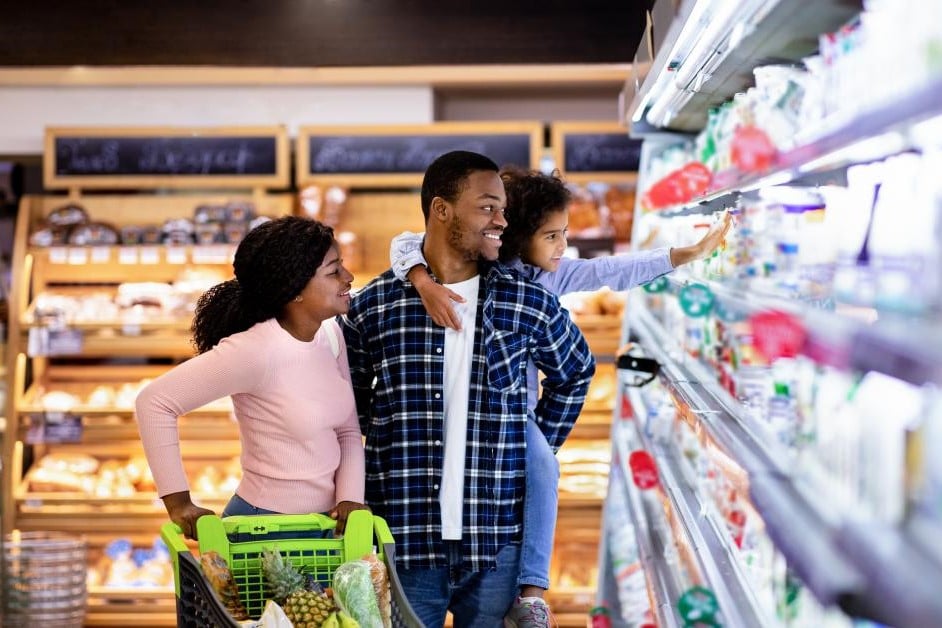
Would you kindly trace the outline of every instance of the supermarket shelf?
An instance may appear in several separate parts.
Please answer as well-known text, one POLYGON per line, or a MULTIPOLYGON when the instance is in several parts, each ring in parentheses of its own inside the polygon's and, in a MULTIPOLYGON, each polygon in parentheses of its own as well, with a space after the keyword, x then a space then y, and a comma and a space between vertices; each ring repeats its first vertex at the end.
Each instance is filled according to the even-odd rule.
POLYGON ((936 116, 942 115, 942 78, 938 78, 907 94, 899 95, 881 105, 855 115, 851 118, 836 118, 822 128, 820 136, 779 155, 774 166, 767 172, 744 176, 733 184, 712 191, 684 205, 666 209, 661 214, 667 217, 689 213, 707 213, 733 205, 741 194, 766 187, 791 183, 807 185, 819 184, 837 176, 847 166, 879 160, 918 146, 919 134, 912 132, 912 126, 936 116))
POLYGON ((731 3, 686 1, 681 5, 647 77, 630 107, 633 133, 639 134, 664 128, 677 131, 697 131, 705 126, 709 108, 720 104, 751 85, 753 68, 772 62, 782 63, 797 62, 817 49, 818 34, 836 29, 861 11, 861 3, 851 0, 763 0, 735 3, 735 12, 724 16, 724 11, 731 3))
POLYGON ((718 403, 716 397, 704 388, 704 381, 713 379, 705 369, 696 370, 698 364, 681 350, 658 322, 641 304, 630 309, 629 322, 646 353, 661 364, 659 378, 674 397, 680 401, 679 405, 687 420, 703 424, 715 445, 735 461, 749 474, 773 471, 785 474, 789 468, 789 455, 774 445, 774 438, 768 432, 745 417, 737 416, 738 403, 728 395, 718 403))
POLYGON ((629 437, 623 432, 628 428, 622 424, 618 424, 613 431, 613 442, 616 448, 618 465, 614 465, 611 474, 613 487, 621 487, 626 493, 626 501, 632 524, 635 530, 640 558, 643 565, 654 612, 660 626, 666 628, 678 628, 684 624, 673 604, 683 592, 683 588, 674 572, 674 568, 667 559, 663 539, 656 533, 652 524, 661 513, 656 512, 660 507, 629 482, 630 472, 627 467, 630 454, 629 437))
POLYGON ((762 311, 777 310, 788 313, 802 320, 809 339, 805 342, 804 352, 818 361, 825 361, 833 366, 865 372, 874 371, 917 385, 929 383, 942 383, 942 327, 923 319, 884 318, 870 322, 880 314, 872 308, 856 308, 838 305, 833 311, 825 308, 834 307, 833 303, 819 304, 806 300, 792 299, 713 281, 668 276, 670 291, 676 292, 689 283, 699 283, 708 287, 727 311, 746 316, 762 311))
POLYGON ((804 461, 797 476, 788 463, 789 454, 776 446, 774 437, 755 424, 732 397, 718 385, 705 366, 679 352, 669 353, 674 343, 655 319, 642 307, 630 308, 631 324, 645 350, 662 364, 660 378, 663 384, 692 409, 707 437, 749 472, 750 496, 775 544, 816 597, 824 604, 836 604, 848 613, 897 626, 927 626, 927 618, 941 616, 942 600, 937 592, 942 584, 942 566, 937 559, 919 550, 918 544, 901 529, 867 520, 858 505, 838 497, 823 477, 825 473, 809 461, 804 461))
MULTIPOLYGON (((646 450, 655 457, 661 485, 672 506, 671 511, 679 517, 681 526, 691 545, 695 548, 699 570, 716 596, 726 625, 747 627, 771 625, 772 621, 762 609, 751 586, 742 572, 729 533, 710 514, 713 508, 701 502, 696 491, 683 480, 684 475, 679 465, 677 452, 648 438, 643 429, 638 429, 638 435, 646 450)), ((636 413, 646 407, 638 388, 626 387, 626 392, 636 413)))

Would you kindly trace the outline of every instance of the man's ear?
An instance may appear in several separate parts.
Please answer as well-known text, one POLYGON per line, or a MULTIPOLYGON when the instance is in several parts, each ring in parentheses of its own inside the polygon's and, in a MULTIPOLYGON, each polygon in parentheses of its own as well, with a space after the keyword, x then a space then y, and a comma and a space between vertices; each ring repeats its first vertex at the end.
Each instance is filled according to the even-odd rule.
POLYGON ((448 203, 441 197, 435 196, 432 200, 430 206, 430 218, 442 221, 446 219, 448 212, 448 203))

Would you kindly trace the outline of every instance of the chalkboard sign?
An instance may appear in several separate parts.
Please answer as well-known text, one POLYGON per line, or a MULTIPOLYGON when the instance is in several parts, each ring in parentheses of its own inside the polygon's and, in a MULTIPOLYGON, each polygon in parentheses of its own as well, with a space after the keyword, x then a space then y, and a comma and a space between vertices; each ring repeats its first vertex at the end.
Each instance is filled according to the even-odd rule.
POLYGON ((454 150, 468 150, 488 156, 499 165, 514 164, 527 167, 531 160, 529 135, 514 135, 481 136, 467 135, 442 135, 418 137, 374 136, 323 136, 311 137, 309 141, 309 161, 311 174, 410 173, 423 172, 441 154, 454 150))
POLYGON ((220 183, 245 187, 287 185, 287 138, 281 130, 276 128, 262 130, 233 128, 197 131, 181 129, 114 129, 88 128, 63 131, 50 130, 47 135, 47 177, 54 187, 72 186, 93 187, 135 187, 153 184, 174 187, 214 186, 220 183))
POLYGON ((122 138, 105 137, 57 138, 55 142, 55 173, 59 176, 106 175, 175 175, 192 176, 259 175, 276 173, 276 138, 242 137, 199 137, 177 138, 131 137, 122 138))
POLYGON ((441 154, 454 150, 468 150, 486 155, 499 165, 512 164, 527 168, 535 166, 541 141, 541 127, 537 124, 517 124, 511 129, 494 130, 496 125, 484 125, 473 123, 441 123, 392 130, 354 129, 324 128, 303 130, 299 135, 300 146, 299 151, 299 182, 314 181, 335 181, 418 184, 427 167, 441 154))
POLYGON ((581 133, 565 134, 563 150, 564 159, 563 168, 565 173, 608 172, 634 172, 638 170, 642 141, 630 138, 626 131, 619 133, 581 133))

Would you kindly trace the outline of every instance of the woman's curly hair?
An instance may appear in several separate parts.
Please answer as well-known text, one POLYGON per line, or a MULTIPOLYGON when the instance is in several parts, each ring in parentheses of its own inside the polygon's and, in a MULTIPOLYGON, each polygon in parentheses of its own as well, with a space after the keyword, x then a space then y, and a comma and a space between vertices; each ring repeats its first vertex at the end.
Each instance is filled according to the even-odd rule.
POLYGON ((236 251, 233 264, 235 278, 212 287, 199 298, 192 327, 193 341, 199 354, 210 350, 225 337, 248 329, 255 324, 278 316, 286 304, 300 293, 314 274, 334 242, 332 229, 315 220, 294 216, 285 216, 262 224, 251 230, 240 243, 236 251))
POLYGON ((570 191, 555 172, 550 176, 534 170, 527 170, 512 166, 504 166, 499 173, 504 184, 507 200, 507 204, 505 216, 508 224, 501 237, 502 242, 499 254, 500 260, 506 262, 520 257, 533 236, 545 222, 547 214, 563 210, 567 207, 571 197, 570 191))

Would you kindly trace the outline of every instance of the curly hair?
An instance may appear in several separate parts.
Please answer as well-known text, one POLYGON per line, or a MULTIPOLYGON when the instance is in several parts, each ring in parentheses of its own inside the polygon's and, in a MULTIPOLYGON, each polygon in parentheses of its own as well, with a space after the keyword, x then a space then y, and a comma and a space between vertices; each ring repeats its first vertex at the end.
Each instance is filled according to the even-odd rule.
POLYGON ((421 206, 426 222, 429 218, 432 199, 437 196, 452 202, 460 195, 466 182, 467 175, 477 171, 489 171, 498 172, 498 166, 489 158, 481 154, 468 151, 456 150, 444 154, 435 159, 426 170, 423 179, 421 190, 421 206))
POLYGON ((507 206, 505 216, 508 224, 501 237, 502 242, 499 253, 500 260, 506 262, 520 257, 532 237, 545 222, 547 214, 563 210, 567 207, 572 194, 555 171, 551 176, 534 170, 527 170, 513 166, 506 166, 500 170, 500 176, 504 184, 507 200, 507 206))
POLYGON ((255 324, 278 316, 286 304, 300 293, 314 274, 334 242, 332 229, 315 220, 294 216, 285 216, 262 224, 251 230, 240 243, 236 251, 233 264, 235 278, 212 287, 199 298, 192 327, 193 342, 199 354, 208 351, 225 337, 248 329, 255 324))

